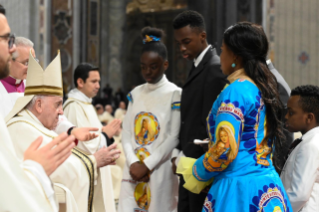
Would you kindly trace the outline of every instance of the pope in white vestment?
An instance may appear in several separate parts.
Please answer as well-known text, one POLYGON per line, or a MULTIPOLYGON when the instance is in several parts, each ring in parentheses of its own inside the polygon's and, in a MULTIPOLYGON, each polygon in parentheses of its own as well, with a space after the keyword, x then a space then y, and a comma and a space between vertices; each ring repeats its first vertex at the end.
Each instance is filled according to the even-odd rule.
POLYGON ((177 212, 178 178, 172 172, 170 159, 173 151, 178 143, 178 137, 180 126, 180 109, 181 89, 174 84, 168 81, 164 74, 162 78, 157 84, 146 83, 137 87, 128 95, 129 103, 128 109, 123 124, 122 139, 122 143, 126 158, 126 165, 124 169, 119 204, 119 212, 139 211, 162 212, 177 212), (144 163, 151 172, 149 183, 140 182, 133 180, 130 174, 130 166, 137 162, 144 163))
MULTIPOLYGON (((63 104, 64 114, 71 123, 78 127, 86 126, 95 127, 99 128, 101 132, 102 125, 97 116, 97 114, 92 104, 91 105, 92 99, 88 97, 82 92, 75 88, 69 92, 67 101, 63 104)), ((103 195, 104 195, 108 211, 115 211, 114 198, 115 200, 112 182, 111 169, 116 169, 119 167, 108 167, 108 166, 100 169, 103 188, 103 195)), ((93 154, 99 149, 106 146, 107 142, 107 138, 101 133, 98 137, 87 142, 83 142, 79 143, 78 147, 93 154)))
MULTIPOLYGON (((76 202, 73 211, 85 212, 88 211, 88 206, 93 203, 93 194, 94 180, 97 180, 93 178, 96 165, 94 156, 88 156, 94 163, 89 167, 90 171, 88 173, 87 165, 82 162, 75 154, 72 154, 50 177, 53 182, 61 184, 67 187, 72 193, 76 202)), ((38 136, 43 136, 43 141, 41 146, 47 144, 58 135, 55 132, 44 127, 42 123, 27 109, 22 111, 13 118, 7 123, 8 129, 12 139, 18 159, 22 160, 25 151, 38 136), (18 132, 24 132, 22 133, 16 133, 18 132)))
POLYGON ((55 198, 53 189, 51 185, 51 182, 41 165, 34 161, 28 160, 24 161, 18 160, 9 134, 3 118, 0 115, 0 174, 1 178, 0 185, 1 190, 0 195, 0 211, 20 212, 21 211, 46 211, 50 212, 52 211, 57 212, 58 208, 55 202, 55 198))
MULTIPOLYGON (((43 136, 43 141, 42 145, 45 145, 58 135, 52 130, 58 120, 59 115, 63 115, 62 104, 62 77, 60 57, 60 52, 58 55, 44 71, 41 67, 35 60, 31 54, 29 58, 29 67, 25 92, 25 96, 21 97, 17 100, 13 109, 5 119, 8 119, 7 124, 18 158, 22 160, 24 152, 30 145, 33 140, 39 136, 43 136), (53 101, 48 105, 44 106, 48 100, 53 101), (19 131, 24 133, 17 133, 19 131)), ((106 211, 105 202, 101 190, 101 176, 98 172, 96 160, 94 156, 77 148, 74 148, 71 155, 50 177, 55 184, 60 188, 65 189, 67 200, 68 211, 78 211, 82 212, 93 211, 106 211)))

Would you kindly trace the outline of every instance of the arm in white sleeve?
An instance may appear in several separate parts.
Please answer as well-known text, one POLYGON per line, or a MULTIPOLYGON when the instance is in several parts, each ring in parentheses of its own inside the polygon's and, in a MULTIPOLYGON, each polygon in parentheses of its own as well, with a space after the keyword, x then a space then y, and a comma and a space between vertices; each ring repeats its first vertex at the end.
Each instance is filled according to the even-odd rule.
POLYGON ((129 168, 131 165, 139 160, 135 154, 131 141, 132 139, 132 123, 133 123, 131 115, 132 105, 132 104, 130 101, 129 103, 126 116, 125 117, 123 122, 122 141, 123 149, 125 153, 127 165, 128 165, 129 168))
POLYGON ((179 149, 175 148, 172 153, 171 159, 174 158, 178 157, 178 156, 181 151, 179 149))
POLYGON ((55 194, 53 189, 51 180, 50 179, 47 175, 42 166, 38 163, 34 161, 30 160, 25 160, 27 161, 23 161, 20 166, 21 166, 22 169, 30 172, 38 181, 41 185, 45 194, 54 210, 54 211, 58 211, 57 204, 56 206, 55 199, 55 194))
MULTIPOLYGON (((91 127, 91 125, 89 121, 86 117, 81 106, 74 102, 75 103, 68 104, 68 106, 64 109, 64 113, 68 120, 77 127, 91 127)), ((92 154, 94 154, 97 150, 103 146, 102 142, 103 136, 101 133, 101 129, 99 129, 100 131, 98 132, 99 136, 98 137, 91 140, 85 142, 79 141, 78 146, 81 149, 92 154)))
MULTIPOLYGON (((172 109, 171 114, 171 119, 169 123, 168 132, 166 132, 166 138, 155 150, 150 156, 145 159, 144 158, 144 163, 148 168, 149 170, 153 170, 158 164, 170 157, 172 152, 175 147, 177 147, 179 141, 178 138, 179 133, 180 129, 180 120, 181 122, 180 113, 180 109, 172 109)), ((172 103, 178 101, 180 101, 180 92, 175 92, 173 96, 173 98, 172 103)))
POLYGON ((57 126, 54 131, 58 134, 60 134, 64 132, 67 132, 70 128, 75 127, 75 125, 68 121, 68 120, 64 115, 60 115, 59 118, 59 120, 57 126))
POLYGON ((319 166, 319 150, 317 146, 309 144, 301 147, 298 151, 296 158, 294 162, 294 167, 292 172, 291 185, 289 189, 286 189, 287 194, 292 205, 293 211, 299 211, 306 203, 309 199, 317 176, 317 170, 319 166))

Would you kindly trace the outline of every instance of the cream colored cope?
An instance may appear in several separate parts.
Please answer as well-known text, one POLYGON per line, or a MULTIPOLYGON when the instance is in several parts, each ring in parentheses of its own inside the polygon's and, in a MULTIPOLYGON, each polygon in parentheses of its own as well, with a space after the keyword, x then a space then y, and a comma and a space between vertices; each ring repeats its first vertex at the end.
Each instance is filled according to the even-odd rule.
MULTIPOLYGON (((84 150, 93 154, 101 148, 106 146, 106 139, 102 133, 101 134, 102 125, 97 116, 95 109, 91 103, 92 99, 87 97, 86 95, 77 89, 72 89, 68 95, 69 99, 63 104, 64 113, 68 120, 73 124, 78 127, 82 127, 87 126, 100 128, 99 129, 100 132, 98 137, 89 141, 85 142, 81 142, 78 147, 84 150)), ((119 191, 114 191, 114 185, 118 185, 120 182, 116 181, 122 177, 116 175, 112 180, 111 170, 115 169, 114 173, 119 173, 120 171, 118 167, 114 166, 107 166, 100 169, 102 190, 104 201, 108 212, 115 212, 115 208, 114 199, 118 198, 119 191), (114 196, 115 193, 117 196, 114 196)))
MULTIPOLYGON (((25 92, 25 96, 18 98, 12 110, 6 118, 7 125, 12 138, 17 155, 21 160, 25 151, 33 141, 39 136, 43 136, 43 141, 42 146, 48 143, 57 135, 54 131, 47 129, 35 115, 30 111, 25 108, 35 95, 56 96, 63 97, 62 78, 62 74, 60 54, 58 51, 58 54, 45 70, 38 64, 30 52, 29 60, 27 80, 25 92), (19 131, 25 133, 15 133, 19 131)), ((59 183, 54 187, 64 190, 66 200, 62 201, 67 203, 68 212, 70 211, 74 212, 78 211, 82 212, 93 211, 106 211, 100 191, 101 189, 100 177, 97 172, 95 157, 73 148, 72 154, 50 177, 54 183, 59 183)))

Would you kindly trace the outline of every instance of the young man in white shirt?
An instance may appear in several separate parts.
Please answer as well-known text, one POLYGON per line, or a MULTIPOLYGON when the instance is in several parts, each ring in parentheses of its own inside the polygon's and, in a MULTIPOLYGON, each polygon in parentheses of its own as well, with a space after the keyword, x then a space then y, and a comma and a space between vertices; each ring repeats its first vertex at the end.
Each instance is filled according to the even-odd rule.
POLYGON ((299 86, 292 90, 287 106, 288 107, 288 111, 285 117, 286 119, 286 127, 291 132, 296 132, 300 131, 302 135, 301 139, 298 139, 293 142, 289 150, 286 162, 281 174, 281 179, 285 188, 293 209, 293 211, 299 212, 297 211, 307 212, 318 211, 319 203, 319 175, 318 171, 319 167, 319 129, 318 125, 319 117, 319 86, 305 85, 307 86, 299 86))

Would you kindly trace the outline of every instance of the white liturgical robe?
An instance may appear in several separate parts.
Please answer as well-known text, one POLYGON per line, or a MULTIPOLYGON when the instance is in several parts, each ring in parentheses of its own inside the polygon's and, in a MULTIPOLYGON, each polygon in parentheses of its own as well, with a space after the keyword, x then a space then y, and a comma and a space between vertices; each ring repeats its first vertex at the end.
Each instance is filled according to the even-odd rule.
MULTIPOLYGON (((50 178, 55 183, 61 184, 69 189, 73 196, 77 206, 73 211, 86 212, 92 210, 88 210, 93 203, 93 211, 104 211, 104 206, 101 202, 99 195, 100 194, 95 192, 99 189, 94 186, 94 182, 97 176, 96 169, 96 162, 94 156, 85 154, 74 148, 70 157, 56 169, 56 171, 51 174, 50 178), (94 191, 94 197, 92 196, 94 191)), ((44 127, 40 121, 28 110, 23 110, 16 116, 7 122, 8 129, 12 139, 18 158, 22 159, 24 152, 38 136, 42 136, 43 138, 42 146, 47 144, 52 141, 52 139, 58 135, 55 132, 44 127)), ((67 197, 71 194, 67 193, 67 197)))
MULTIPOLYGON (((10 137, 7 128, 3 119, 0 114, 0 174, 1 178, 0 185, 0 211, 20 212, 21 211, 40 211, 57 212, 58 210, 55 200, 54 192, 49 178, 40 164, 29 160, 22 162, 17 157, 10 137)), ((21 133, 21 131, 17 131, 14 133, 21 133)), ((20 140, 24 142, 24 139, 20 140)))
MULTIPOLYGON (((87 97, 87 96, 77 89, 72 89, 68 95, 68 100, 63 104, 64 114, 71 123, 78 127, 94 127, 99 128, 99 131, 101 132, 102 125, 97 116, 97 114, 92 104, 91 103, 92 99, 87 97)), ((105 204, 108 212, 115 212, 114 196, 110 166, 107 166, 100 169, 102 184, 102 190, 105 204)), ((96 138, 86 142, 79 142, 78 147, 83 150, 89 152, 93 154, 101 148, 106 146, 106 139, 103 134, 99 133, 99 136, 96 138)))
POLYGON ((166 212, 173 212, 177 211, 178 180, 176 175, 174 175, 171 166, 170 158, 174 149, 178 143, 178 137, 180 126, 180 109, 181 89, 167 80, 165 74, 162 79, 156 84, 152 84, 146 83, 137 87, 128 95, 129 103, 128 109, 123 123, 122 142, 126 157, 126 164, 124 168, 119 204, 119 212, 137 211, 166 212), (130 166, 136 162, 142 162, 151 170, 150 179, 148 183, 134 181, 131 177, 129 170, 130 166))
POLYGON ((286 162, 280 177, 290 201, 292 207, 294 212, 302 211, 303 212, 317 212, 319 209, 319 127, 317 127, 312 129, 306 133, 302 137, 302 141, 295 148, 291 153, 288 158, 286 162))

